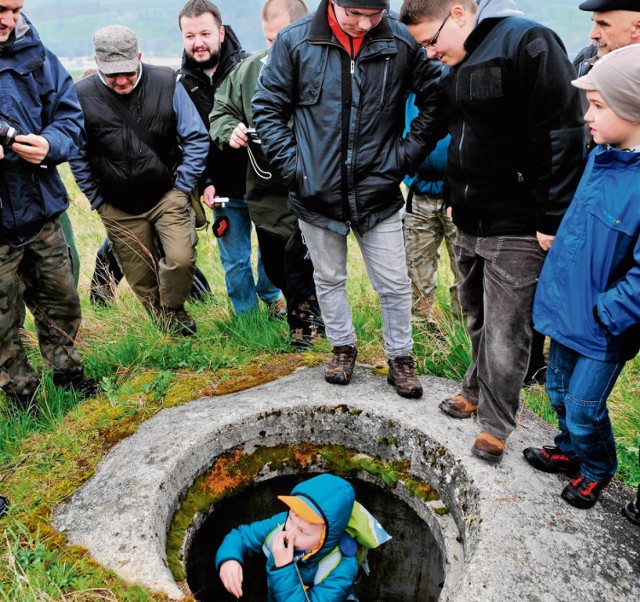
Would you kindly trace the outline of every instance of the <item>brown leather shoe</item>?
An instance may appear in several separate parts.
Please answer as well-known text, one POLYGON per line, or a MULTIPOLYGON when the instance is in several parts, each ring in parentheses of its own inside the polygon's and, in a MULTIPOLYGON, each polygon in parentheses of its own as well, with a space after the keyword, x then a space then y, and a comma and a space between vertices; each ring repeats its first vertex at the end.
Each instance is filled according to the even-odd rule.
POLYGON ((324 376, 326 381, 332 384, 348 385, 350 381, 353 373, 357 355, 357 350, 355 346, 339 346, 333 348, 333 356, 324 371, 324 376))
POLYGON ((460 419, 464 419, 469 418, 477 412, 478 405, 470 403, 463 395, 458 394, 451 398, 447 398, 440 403, 439 407, 442 411, 451 416, 460 419))
POLYGON ((506 443, 507 442, 482 431, 477 437, 471 449, 473 455, 491 463, 499 463, 502 459, 506 443))

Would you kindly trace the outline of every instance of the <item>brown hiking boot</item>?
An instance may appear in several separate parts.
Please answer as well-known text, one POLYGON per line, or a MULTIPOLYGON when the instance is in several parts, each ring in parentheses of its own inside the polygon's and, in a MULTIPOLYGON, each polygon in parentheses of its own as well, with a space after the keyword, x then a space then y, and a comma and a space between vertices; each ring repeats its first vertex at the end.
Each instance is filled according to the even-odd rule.
POLYGON ((326 368, 325 367, 324 376, 326 381, 332 384, 337 384, 346 385, 350 382, 353 372, 357 355, 357 350, 355 346, 341 346, 333 348, 333 356, 326 368))
POLYGON ((506 443, 506 440, 500 439, 482 431, 477 437, 471 450, 473 455, 491 463, 497 463, 501 461, 504 451, 506 443))
POLYGON ((444 399, 439 405, 439 408, 444 412, 449 415, 456 418, 463 419, 469 418, 477 412, 478 405, 470 403, 463 395, 458 394, 451 398, 444 399))
POLYGON ((394 386, 398 394, 403 397, 410 398, 420 398, 423 393, 423 389, 419 380, 414 371, 414 359, 410 356, 403 356, 388 360, 389 373, 387 377, 388 383, 394 386))
POLYGON ((195 334, 197 329, 195 322, 184 308, 185 307, 180 307, 176 308, 165 308, 164 313, 164 318, 167 329, 171 334, 187 337, 195 334))

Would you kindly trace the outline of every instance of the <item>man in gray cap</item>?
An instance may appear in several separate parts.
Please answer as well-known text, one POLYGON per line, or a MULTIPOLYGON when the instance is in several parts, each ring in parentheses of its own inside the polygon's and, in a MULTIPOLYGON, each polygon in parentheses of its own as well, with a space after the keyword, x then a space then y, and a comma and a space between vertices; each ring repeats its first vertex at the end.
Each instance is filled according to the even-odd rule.
POLYGON ((640 0, 587 0, 578 6, 582 11, 593 11, 592 21, 593 25, 590 35, 593 44, 584 49, 579 53, 574 62, 578 76, 585 75, 593 65, 595 60, 616 49, 630 45, 640 43, 640 0))
POLYGON ((102 219, 125 277, 145 308, 173 333, 185 336, 195 333, 196 325, 184 308, 184 303, 191 290, 195 267, 197 235, 190 198, 204 169, 209 146, 207 131, 183 86, 176 85, 175 72, 168 68, 143 64, 134 31, 117 24, 100 29, 94 34, 94 50, 98 72, 78 82, 77 91, 85 117, 86 145, 70 164, 78 185, 102 219))

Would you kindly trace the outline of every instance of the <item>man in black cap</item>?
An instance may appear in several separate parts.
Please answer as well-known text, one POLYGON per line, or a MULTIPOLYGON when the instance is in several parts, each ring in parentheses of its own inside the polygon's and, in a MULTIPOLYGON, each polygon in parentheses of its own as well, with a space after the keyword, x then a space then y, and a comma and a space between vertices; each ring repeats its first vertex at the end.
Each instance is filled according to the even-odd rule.
POLYGON ((583 76, 589 71, 595 60, 616 49, 630 45, 640 43, 640 0, 587 0, 578 6, 582 11, 593 11, 592 21, 593 25, 590 35, 593 44, 584 49, 579 53, 574 62, 578 76, 583 76))

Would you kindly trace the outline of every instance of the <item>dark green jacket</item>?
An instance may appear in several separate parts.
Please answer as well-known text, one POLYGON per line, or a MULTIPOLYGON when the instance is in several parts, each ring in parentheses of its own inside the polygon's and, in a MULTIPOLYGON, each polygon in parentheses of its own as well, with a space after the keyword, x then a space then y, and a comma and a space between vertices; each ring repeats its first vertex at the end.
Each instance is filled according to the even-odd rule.
MULTIPOLYGON (((240 121, 249 127, 254 127, 251 103, 258 78, 268 55, 266 49, 252 55, 237 66, 224 80, 216 92, 215 101, 210 117, 210 135, 213 142, 221 151, 228 147, 228 143, 231 133, 240 121)), ((262 152, 261 145, 251 142, 250 149, 263 177, 258 176, 254 167, 249 163, 246 177, 247 201, 251 219, 259 228, 281 237, 288 239, 292 232, 296 219, 288 208, 288 189, 278 172, 268 164, 262 152)))

